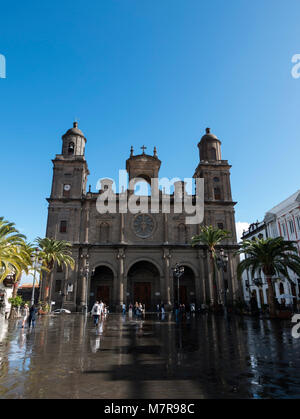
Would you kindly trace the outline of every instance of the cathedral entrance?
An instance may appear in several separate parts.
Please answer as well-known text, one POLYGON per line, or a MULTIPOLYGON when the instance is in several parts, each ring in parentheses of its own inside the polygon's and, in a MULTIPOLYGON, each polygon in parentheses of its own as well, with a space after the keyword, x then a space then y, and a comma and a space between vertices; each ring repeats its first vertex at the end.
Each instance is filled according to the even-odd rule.
POLYGON ((129 270, 127 276, 127 304, 135 304, 136 302, 144 304, 147 311, 151 311, 154 310, 156 304, 161 303, 160 284, 160 275, 158 270, 155 265, 149 262, 145 261, 141 261, 134 264, 129 270))
POLYGON ((98 266, 95 271, 91 278, 90 287, 89 309, 91 309, 94 303, 101 300, 108 306, 112 309, 113 303, 113 283, 114 275, 111 269, 105 266, 98 266))
POLYGON ((134 285, 134 302, 142 302, 147 308, 151 307, 151 283, 141 282, 135 282, 134 285))
POLYGON ((179 279, 179 301, 178 299, 178 283, 177 278, 174 278, 174 304, 178 302, 185 305, 185 306, 189 304, 196 303, 195 282, 195 277, 192 269, 187 266, 184 266, 184 274, 179 279))

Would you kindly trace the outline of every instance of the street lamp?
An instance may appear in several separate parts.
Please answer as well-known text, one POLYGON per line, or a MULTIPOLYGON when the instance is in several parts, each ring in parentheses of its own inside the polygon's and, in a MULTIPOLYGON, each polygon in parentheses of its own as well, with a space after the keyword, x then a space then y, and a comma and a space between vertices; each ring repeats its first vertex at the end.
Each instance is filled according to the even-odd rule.
POLYGON ((35 287, 36 275, 37 270, 41 265, 42 259, 40 258, 39 257, 40 252, 38 248, 36 248, 34 253, 31 256, 32 265, 34 269, 33 282, 32 292, 31 299, 31 306, 35 305, 34 304, 35 287))
MULTIPOLYGON (((81 273, 86 279, 86 290, 85 301, 85 305, 84 312, 86 316, 88 312, 88 298, 90 287, 90 275, 89 261, 87 260, 84 268, 81 268, 81 273)), ((91 274, 93 275, 95 271, 93 268, 91 274)))
POLYGON ((179 307, 179 281, 180 277, 184 274, 184 266, 183 266, 178 263, 177 263, 173 269, 174 276, 177 278, 177 297, 178 309, 179 307))
POLYGON ((224 305, 225 315, 227 315, 227 288, 225 282, 224 272, 227 266, 229 259, 227 254, 225 254, 224 249, 220 249, 219 255, 217 257, 217 264, 218 268, 222 270, 223 291, 224 297, 224 305))

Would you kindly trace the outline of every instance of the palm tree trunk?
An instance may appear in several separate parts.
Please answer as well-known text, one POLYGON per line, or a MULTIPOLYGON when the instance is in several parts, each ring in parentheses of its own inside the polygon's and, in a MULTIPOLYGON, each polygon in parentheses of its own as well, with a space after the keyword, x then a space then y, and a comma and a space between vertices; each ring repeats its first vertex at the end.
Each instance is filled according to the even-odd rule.
POLYGON ((218 304, 218 292, 217 288, 216 271, 215 262, 213 256, 210 256, 211 263, 212 269, 212 276, 213 294, 213 306, 216 308, 218 304))
POLYGON ((272 281, 272 277, 271 276, 267 276, 266 278, 268 285, 267 295, 269 308, 270 316, 272 317, 276 317, 276 312, 275 295, 272 281))
MULTIPOLYGON (((21 280, 21 276, 20 279, 18 279, 15 283, 14 281, 13 287, 12 298, 15 298, 17 295, 17 291, 21 280)), ((14 317, 15 312, 15 308, 11 305, 10 312, 8 318, 10 319, 14 317)))

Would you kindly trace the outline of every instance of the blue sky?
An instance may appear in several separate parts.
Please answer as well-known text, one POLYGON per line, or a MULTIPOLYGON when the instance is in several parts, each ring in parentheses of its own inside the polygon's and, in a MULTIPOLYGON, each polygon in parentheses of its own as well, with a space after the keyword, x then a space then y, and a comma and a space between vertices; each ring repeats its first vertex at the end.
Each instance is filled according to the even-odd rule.
POLYGON ((50 193, 52 174, 52 158, 61 151, 61 136, 77 118, 87 140, 86 156, 91 174, 88 181, 94 191, 98 179, 102 177, 117 178, 118 169, 124 169, 132 144, 137 154, 144 143, 152 153, 154 145, 158 150, 158 156, 162 161, 160 176, 185 178, 192 176, 199 161, 197 144, 207 126, 222 140, 222 156, 232 164, 232 188, 234 200, 238 201, 236 208, 236 222, 251 222, 262 218, 267 210, 299 189, 299 138, 300 80, 291 76, 292 56, 300 52, 300 4, 298 0, 229 0, 136 0, 58 1, 49 2, 33 1, 1 2, 0 29, 0 53, 6 56, 7 79, 0 79, 1 191, 0 214, 14 223, 30 240, 45 235, 47 212, 46 198, 50 193))

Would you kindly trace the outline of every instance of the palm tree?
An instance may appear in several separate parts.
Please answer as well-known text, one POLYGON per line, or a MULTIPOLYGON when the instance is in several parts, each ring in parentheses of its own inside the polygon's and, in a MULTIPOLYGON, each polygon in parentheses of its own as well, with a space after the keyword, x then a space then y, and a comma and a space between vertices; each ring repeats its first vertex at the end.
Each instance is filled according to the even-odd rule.
POLYGON ((15 224, 4 219, 4 217, 0 217, 0 281, 3 281, 8 275, 13 274, 17 280, 20 278, 23 271, 28 272, 28 268, 31 263, 30 257, 30 253, 25 241, 26 237, 18 232, 20 231, 15 228, 15 224))
POLYGON ((211 226, 202 226, 200 229, 200 234, 192 237, 192 246, 196 245, 201 244, 205 245, 209 252, 210 260, 211 270, 213 274, 212 278, 213 286, 213 302, 216 307, 218 301, 217 282, 216 278, 217 266, 216 262, 217 258, 216 250, 217 246, 223 241, 231 237, 231 232, 224 230, 216 228, 210 225, 211 226))
POLYGON ((71 243, 62 240, 62 241, 49 238, 42 238, 38 237, 36 241, 38 245, 41 250, 39 255, 43 261, 42 263, 44 267, 47 271, 45 281, 46 288, 46 292, 42 296, 43 301, 50 303, 51 292, 52 286, 52 272, 55 265, 69 267, 74 270, 75 262, 71 255, 71 243))
POLYGON ((293 241, 286 241, 281 237, 274 238, 249 240, 243 242, 240 249, 237 253, 240 254, 245 254, 246 258, 240 262, 237 269, 238 277, 241 278, 242 274, 245 270, 250 270, 252 278, 256 272, 265 274, 268 287, 267 293, 268 297, 269 310, 272 317, 276 316, 276 311, 275 294, 272 280, 275 275, 281 275, 289 280, 290 280, 288 269, 300 276, 300 258, 298 255, 297 249, 293 241))

